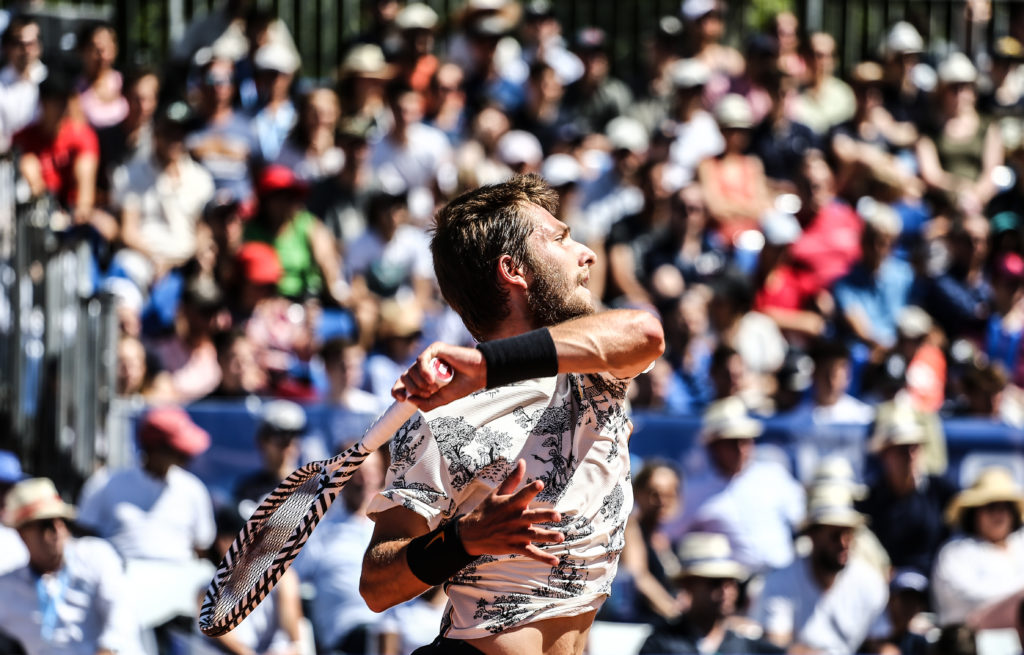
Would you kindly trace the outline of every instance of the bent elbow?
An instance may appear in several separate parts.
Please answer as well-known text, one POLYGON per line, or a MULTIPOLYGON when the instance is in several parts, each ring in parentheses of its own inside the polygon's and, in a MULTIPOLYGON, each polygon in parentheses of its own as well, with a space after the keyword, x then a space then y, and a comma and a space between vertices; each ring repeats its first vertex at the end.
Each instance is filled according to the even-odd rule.
POLYGON ((659 319, 650 313, 645 311, 640 311, 638 316, 636 328, 636 333, 642 341, 643 350, 648 357, 648 361, 652 361, 662 355, 665 350, 665 339, 663 327, 659 319))
POLYGON ((380 613, 385 611, 390 608, 385 599, 381 597, 375 588, 376 585, 371 584, 365 576, 361 576, 359 584, 359 593, 370 610, 376 613, 380 613))

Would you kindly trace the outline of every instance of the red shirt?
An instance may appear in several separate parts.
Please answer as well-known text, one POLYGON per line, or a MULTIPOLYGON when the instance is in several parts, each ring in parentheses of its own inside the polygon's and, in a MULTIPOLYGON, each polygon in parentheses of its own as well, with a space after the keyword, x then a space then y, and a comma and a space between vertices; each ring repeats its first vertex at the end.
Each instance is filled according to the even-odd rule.
POLYGON ((760 311, 770 308, 790 310, 799 310, 806 309, 810 301, 820 289, 814 276, 808 272, 796 270, 788 265, 782 265, 770 273, 755 296, 754 309, 760 311))
POLYGON ((45 134, 40 124, 33 123, 15 134, 11 143, 22 152, 34 154, 40 161, 43 179, 48 190, 56 195, 61 202, 68 206, 73 206, 77 199, 78 190, 75 185, 74 167, 79 158, 89 156, 99 158, 99 146, 97 136, 91 127, 83 122, 73 121, 65 118, 60 124, 56 136, 52 138, 45 134))
POLYGON ((852 208, 838 201, 835 201, 821 209, 805 229, 802 235, 790 248, 790 255, 795 265, 811 272, 818 290, 831 287, 834 282, 847 273, 853 264, 860 259, 860 239, 863 222, 852 208))

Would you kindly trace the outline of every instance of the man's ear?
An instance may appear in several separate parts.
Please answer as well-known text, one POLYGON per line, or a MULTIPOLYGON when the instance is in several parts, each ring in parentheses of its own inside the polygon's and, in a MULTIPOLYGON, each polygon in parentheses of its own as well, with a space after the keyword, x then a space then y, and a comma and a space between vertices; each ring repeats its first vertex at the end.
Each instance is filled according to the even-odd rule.
POLYGON ((526 291, 527 287, 526 273, 524 268, 516 263, 510 255, 502 255, 499 259, 497 265, 499 280, 502 284, 506 284, 515 287, 519 287, 526 291))

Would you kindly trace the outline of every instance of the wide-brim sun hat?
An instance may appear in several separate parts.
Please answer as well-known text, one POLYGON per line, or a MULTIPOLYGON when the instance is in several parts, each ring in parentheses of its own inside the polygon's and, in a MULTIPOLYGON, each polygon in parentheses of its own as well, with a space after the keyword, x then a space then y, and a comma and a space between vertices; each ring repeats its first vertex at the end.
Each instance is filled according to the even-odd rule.
POLYGON ((898 407, 891 415, 877 423, 873 434, 868 445, 868 451, 873 454, 877 454, 890 447, 925 444, 927 440, 927 432, 924 425, 911 407, 898 407))
POLYGON ((74 519, 76 515, 75 508, 60 497, 52 481, 46 478, 30 478, 17 483, 7 492, 3 509, 3 521, 5 525, 16 529, 32 521, 57 518, 66 519, 74 519))
POLYGON ((704 414, 700 436, 701 443, 706 445, 715 441, 730 439, 752 439, 760 436, 764 430, 761 422, 750 417, 742 400, 736 397, 729 397, 712 403, 704 414))
POLYGON ((800 532, 804 532, 816 526, 825 526, 855 529, 866 524, 867 520, 866 516, 855 509, 853 505, 854 497, 850 489, 839 485, 828 484, 811 489, 808 500, 808 505, 806 517, 801 525, 800 532))
POLYGON ((959 523, 965 510, 983 507, 994 503, 1007 502, 1015 505, 1021 518, 1024 519, 1024 492, 1007 470, 1000 467, 993 467, 982 470, 972 486, 960 492, 951 502, 946 512, 946 518, 949 523, 954 524, 959 523))
POLYGON ((678 578, 693 577, 716 579, 733 579, 739 581, 745 580, 749 575, 748 570, 741 564, 733 559, 731 547, 727 536, 717 533, 693 532, 684 536, 679 545, 677 553, 681 566, 678 578))

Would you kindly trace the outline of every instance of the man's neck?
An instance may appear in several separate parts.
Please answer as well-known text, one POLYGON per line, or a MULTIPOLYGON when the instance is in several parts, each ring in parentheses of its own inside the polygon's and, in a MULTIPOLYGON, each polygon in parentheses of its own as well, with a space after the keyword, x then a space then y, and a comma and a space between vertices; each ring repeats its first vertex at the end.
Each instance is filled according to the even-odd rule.
POLYGON ((716 637, 720 641, 724 634, 725 628, 723 618, 714 614, 704 614, 690 611, 685 617, 701 639, 705 639, 711 637, 716 637))
POLYGON ((812 577, 822 591, 828 591, 833 585, 838 577, 839 571, 824 568, 815 562, 812 555, 810 564, 812 577))

